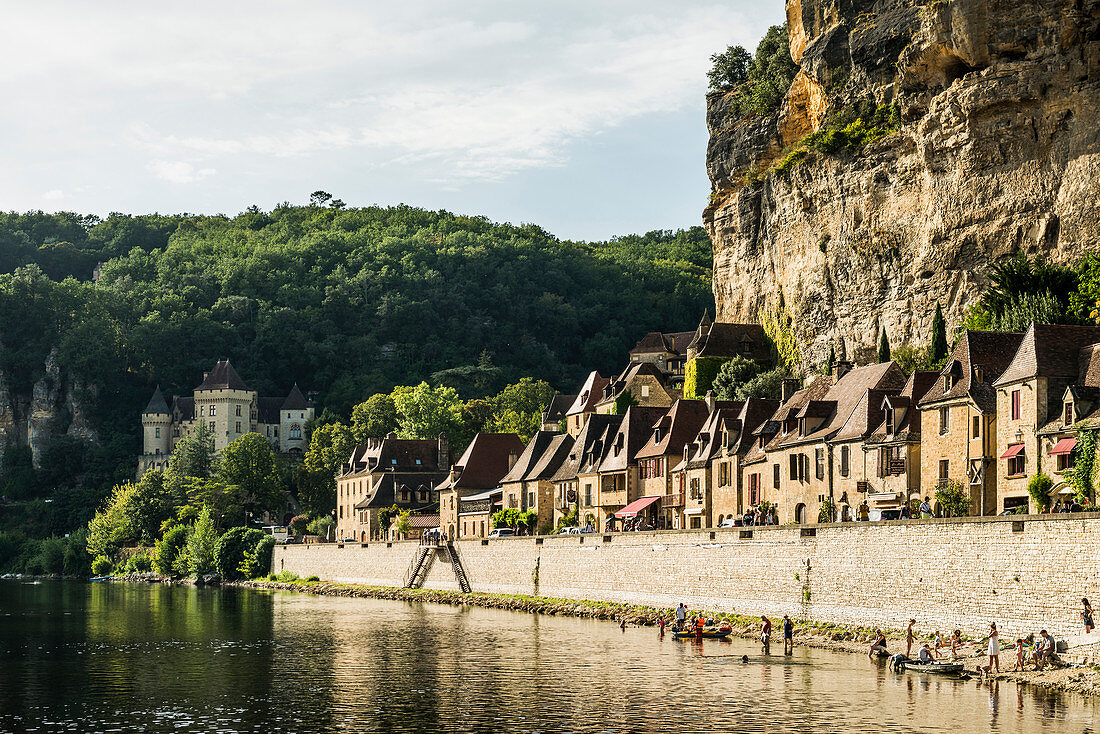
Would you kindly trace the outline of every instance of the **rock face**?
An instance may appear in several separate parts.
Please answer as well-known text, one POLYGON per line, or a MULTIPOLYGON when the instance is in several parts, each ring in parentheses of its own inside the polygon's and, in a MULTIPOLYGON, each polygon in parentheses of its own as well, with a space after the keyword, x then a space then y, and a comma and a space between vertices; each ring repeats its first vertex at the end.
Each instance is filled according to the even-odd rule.
POLYGON ((927 343, 936 302, 942 305, 950 329, 981 293, 989 263, 1019 252, 1067 262, 1098 242, 1100 231, 1100 0, 961 0, 926 2, 907 0, 787 0, 792 56, 801 68, 778 114, 763 119, 737 120, 728 115, 729 95, 708 98, 708 169, 713 193, 703 219, 715 247, 714 288, 719 320, 755 322, 782 297, 802 343, 805 370, 824 363, 830 344, 843 337, 856 360, 872 360, 880 327, 886 329, 892 345, 927 343), (901 129, 853 154, 811 156, 782 175, 764 173, 788 147, 822 125, 828 114, 863 100, 900 107, 901 129))

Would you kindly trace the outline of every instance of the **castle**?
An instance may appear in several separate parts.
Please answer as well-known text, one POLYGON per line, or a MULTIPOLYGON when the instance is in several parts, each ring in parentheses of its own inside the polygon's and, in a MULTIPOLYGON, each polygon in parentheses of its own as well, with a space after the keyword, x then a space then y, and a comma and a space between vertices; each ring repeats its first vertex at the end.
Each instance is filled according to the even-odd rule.
POLYGON ((204 421, 213 429, 216 453, 222 451, 228 444, 247 433, 254 432, 264 436, 278 453, 294 455, 303 453, 307 446, 303 431, 304 425, 316 415, 313 403, 305 397, 296 384, 285 398, 262 398, 244 382, 227 359, 218 362, 193 391, 193 397, 173 397, 171 409, 158 385, 141 418, 143 431, 143 454, 138 458, 137 478, 149 471, 167 468, 170 456, 177 442, 197 428, 199 421, 204 421))

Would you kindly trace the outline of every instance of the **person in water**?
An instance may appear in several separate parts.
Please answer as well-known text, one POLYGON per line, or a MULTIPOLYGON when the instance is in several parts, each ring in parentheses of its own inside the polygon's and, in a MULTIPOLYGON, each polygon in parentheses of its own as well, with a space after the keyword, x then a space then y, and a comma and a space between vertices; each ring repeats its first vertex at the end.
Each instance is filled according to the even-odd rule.
POLYGON ((695 634, 697 639, 701 640, 703 638, 703 634, 705 627, 706 621, 701 614, 695 621, 695 634))
POLYGON ((771 620, 765 615, 761 615, 762 627, 760 639, 766 651, 770 643, 770 636, 772 625, 771 620))
POLYGON ((675 611, 675 615, 677 631, 682 630, 687 617, 687 607, 681 602, 675 611))
POLYGON ((987 651, 989 659, 989 664, 988 668, 991 672, 994 670, 999 673, 999 654, 1000 648, 997 629, 995 622, 990 624, 990 632, 986 639, 988 640, 988 646, 987 651))
POLYGON ((951 650, 953 659, 958 659, 958 649, 961 645, 961 630, 955 629, 951 638, 951 650))
POLYGON ((906 650, 906 658, 911 657, 911 652, 915 639, 915 633, 913 628, 915 624, 915 619, 910 619, 906 634, 906 641, 907 645, 906 650))
POLYGON ((793 654, 793 623, 788 614, 783 617, 784 654, 793 654))

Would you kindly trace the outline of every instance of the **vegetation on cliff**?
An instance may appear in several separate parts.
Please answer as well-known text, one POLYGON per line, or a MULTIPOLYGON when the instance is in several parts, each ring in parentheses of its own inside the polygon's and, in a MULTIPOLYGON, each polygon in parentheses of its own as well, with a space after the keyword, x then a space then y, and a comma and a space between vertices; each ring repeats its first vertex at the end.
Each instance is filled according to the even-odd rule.
POLYGON ((735 97, 730 104, 730 112, 737 117, 770 115, 778 109, 799 68, 791 58, 787 25, 769 27, 753 55, 740 46, 731 46, 725 51, 711 56, 712 68, 708 73, 709 87, 712 92, 723 93, 735 92, 735 97))

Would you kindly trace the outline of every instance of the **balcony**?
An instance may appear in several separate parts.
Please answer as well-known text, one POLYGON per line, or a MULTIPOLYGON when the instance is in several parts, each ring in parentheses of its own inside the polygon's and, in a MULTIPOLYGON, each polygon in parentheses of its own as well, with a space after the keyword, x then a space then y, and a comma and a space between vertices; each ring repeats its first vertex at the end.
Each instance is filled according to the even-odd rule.
POLYGON ((661 501, 661 508, 672 508, 683 507, 685 504, 685 493, 681 491, 662 496, 661 501))

